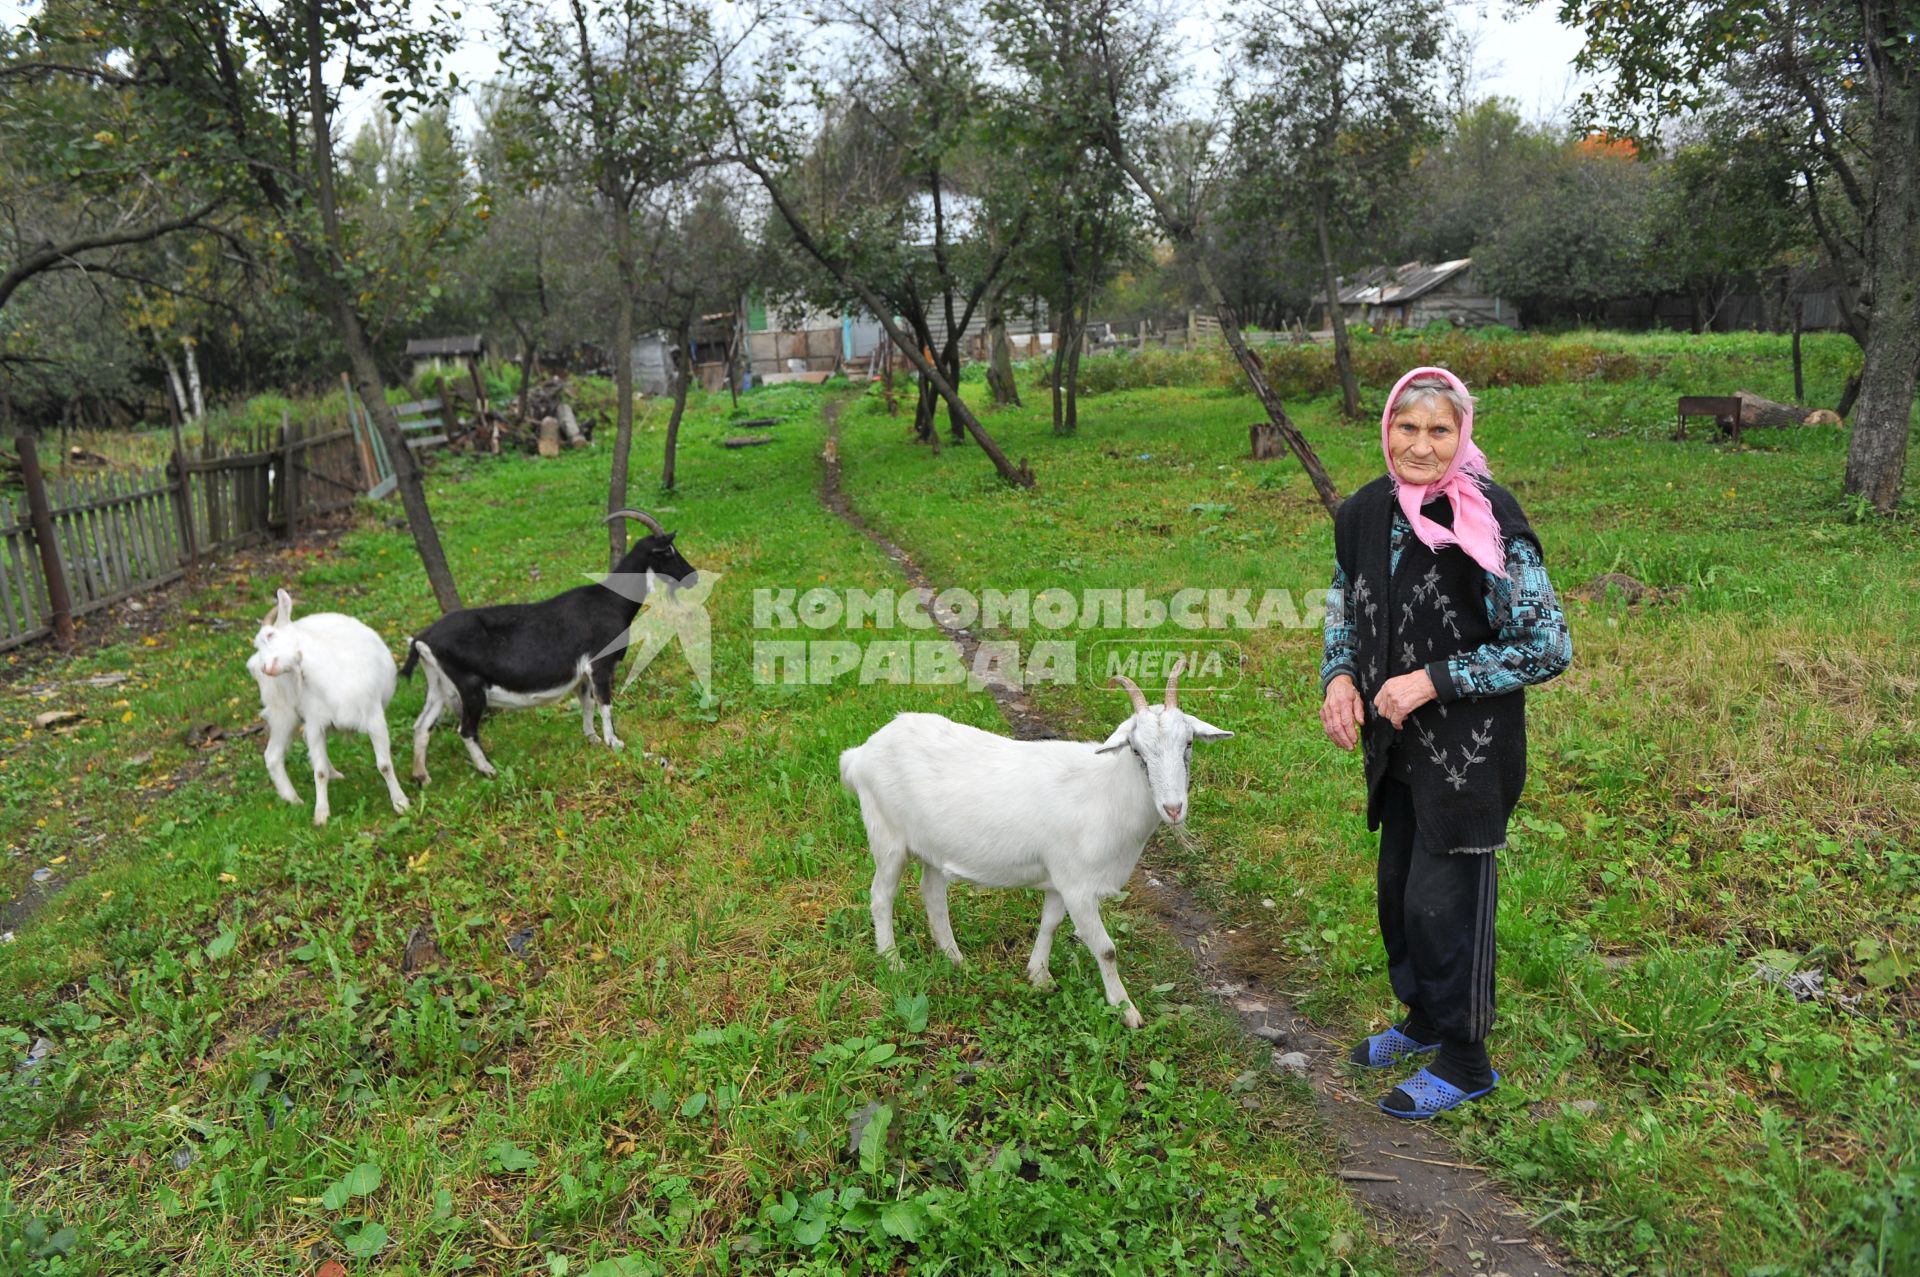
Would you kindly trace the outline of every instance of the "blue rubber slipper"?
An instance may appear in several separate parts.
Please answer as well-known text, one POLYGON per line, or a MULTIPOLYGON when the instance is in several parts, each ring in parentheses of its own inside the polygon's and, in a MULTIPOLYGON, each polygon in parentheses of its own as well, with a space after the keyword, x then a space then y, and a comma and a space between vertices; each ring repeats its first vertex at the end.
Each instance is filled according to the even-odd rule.
POLYGON ((1405 1110, 1389 1107, 1383 1098, 1377 1107, 1390 1116, 1410 1120, 1425 1120, 1491 1093, 1498 1086, 1500 1074, 1493 1072, 1493 1084, 1470 1094, 1434 1075, 1429 1069, 1423 1068, 1395 1089, 1405 1092, 1415 1105, 1411 1110, 1405 1110))
POLYGON ((1370 1036, 1355 1046, 1348 1058, 1350 1062, 1364 1068, 1375 1069, 1389 1068, 1406 1058, 1437 1051, 1440 1043, 1427 1045, 1418 1043, 1395 1027, 1391 1027, 1384 1032, 1370 1036))

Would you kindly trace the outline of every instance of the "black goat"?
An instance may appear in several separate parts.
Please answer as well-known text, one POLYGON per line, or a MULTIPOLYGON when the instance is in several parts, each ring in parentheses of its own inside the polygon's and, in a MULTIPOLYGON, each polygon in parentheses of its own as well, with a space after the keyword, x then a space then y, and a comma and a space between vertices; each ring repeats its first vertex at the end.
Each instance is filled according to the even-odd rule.
POLYGON ((400 676, 410 677, 417 663, 427 667, 427 699, 414 725, 413 776, 426 783, 425 753, 430 730, 449 706, 457 703, 461 711, 460 732, 474 766, 485 776, 496 774, 478 739, 478 726, 487 708, 508 709, 555 704, 577 694, 581 702, 583 732, 593 741, 593 707, 597 700, 606 745, 617 750, 624 747, 611 724, 612 681, 631 625, 645 598, 647 572, 690 587, 698 573, 673 546, 674 536, 643 511, 620 510, 606 518, 633 517, 652 530, 624 554, 610 578, 619 588, 597 583, 578 587, 541 602, 465 609, 449 613, 412 638, 400 676))

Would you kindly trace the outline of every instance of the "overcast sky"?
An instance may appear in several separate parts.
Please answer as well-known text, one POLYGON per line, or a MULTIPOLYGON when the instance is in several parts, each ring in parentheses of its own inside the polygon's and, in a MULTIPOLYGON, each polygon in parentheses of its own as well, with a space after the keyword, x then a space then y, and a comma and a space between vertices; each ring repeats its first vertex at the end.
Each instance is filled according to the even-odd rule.
MULTIPOLYGON (((1514 99, 1524 117, 1533 121, 1558 120, 1567 115, 1583 82, 1576 78, 1571 63, 1582 42, 1578 33, 1556 23, 1557 4, 1552 0, 1519 9, 1503 0, 1486 0, 1457 8, 1457 18, 1477 38, 1474 68, 1476 98, 1497 95, 1514 99)), ((452 65, 464 83, 479 83, 497 75, 499 64, 494 49, 500 38, 497 16, 486 0, 472 0, 462 6, 462 23, 467 35, 452 65)), ((1215 16, 1226 7, 1220 0, 1192 2, 1178 24, 1178 35, 1186 45, 1198 77, 1205 80, 1216 59, 1205 51, 1218 29, 1215 16)))
MULTIPOLYGON (((1555 0, 1517 8, 1507 0, 1476 0, 1457 9, 1460 22, 1477 37, 1474 72, 1476 97, 1499 95, 1514 99, 1524 117, 1536 121, 1561 119, 1567 114, 1581 86, 1570 64, 1582 41, 1576 32, 1557 24, 1555 0)), ((493 48, 501 39, 496 15, 487 0, 470 0, 460 5, 465 38, 451 65, 464 83, 479 83, 497 75, 499 64, 493 48)), ((1225 9, 1222 0, 1201 0, 1191 3, 1177 26, 1200 78, 1205 79, 1213 58, 1204 51, 1217 30, 1213 15, 1225 9)), ((0 0, 0 20, 12 26, 36 6, 16 0, 0 0)), ((360 116, 369 105, 349 110, 349 116, 360 116)))

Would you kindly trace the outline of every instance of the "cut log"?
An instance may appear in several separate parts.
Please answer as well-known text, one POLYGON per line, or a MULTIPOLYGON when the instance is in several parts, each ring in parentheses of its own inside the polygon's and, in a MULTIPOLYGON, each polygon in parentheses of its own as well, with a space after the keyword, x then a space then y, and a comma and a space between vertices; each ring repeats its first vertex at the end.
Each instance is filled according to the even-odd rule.
POLYGON ((1840 418, 1830 410, 1806 408, 1769 400, 1744 389, 1734 393, 1741 403, 1741 427, 1746 428, 1776 428, 1841 424, 1840 418))
POLYGON ((724 447, 732 449, 764 445, 775 441, 772 435, 756 435, 754 436, 742 436, 728 437, 722 441, 724 447))
POLYGON ((560 423, 556 417, 548 416, 540 422, 538 442, 538 454, 544 458, 554 458, 560 455, 560 423))

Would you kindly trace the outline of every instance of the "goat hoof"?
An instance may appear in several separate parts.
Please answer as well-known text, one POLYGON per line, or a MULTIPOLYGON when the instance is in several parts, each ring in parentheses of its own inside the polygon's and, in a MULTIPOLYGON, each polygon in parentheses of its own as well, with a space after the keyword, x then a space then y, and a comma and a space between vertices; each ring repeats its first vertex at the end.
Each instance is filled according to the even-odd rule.
POLYGON ((313 820, 314 827, 324 827, 328 824, 329 816, 327 813, 315 813, 313 820))
POLYGON ((1029 968, 1028 975, 1030 982, 1034 988, 1045 991, 1055 988, 1055 982, 1049 971, 1043 970, 1036 971, 1029 968))
POLYGON ((402 795, 395 798, 393 802, 393 810, 398 814, 403 814, 409 811, 411 806, 411 801, 402 795))
POLYGON ((1145 1022, 1141 1015, 1131 1004, 1127 1004, 1122 1018, 1126 1027, 1133 1029, 1143 1028, 1145 1022))
POLYGON ((615 736, 607 742, 610 748, 617 751, 625 749, 625 741, 615 736))

